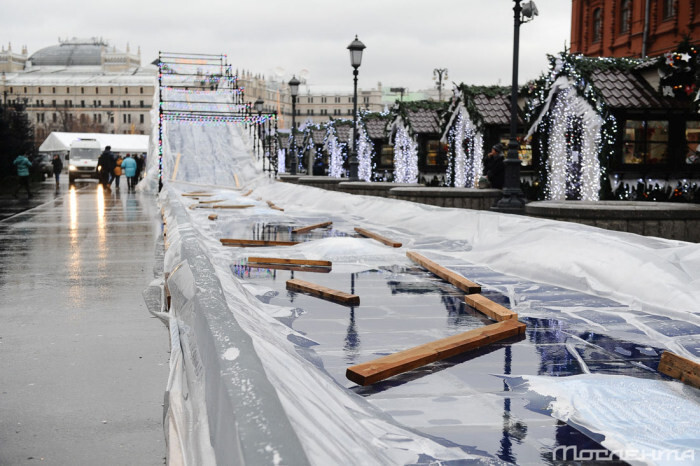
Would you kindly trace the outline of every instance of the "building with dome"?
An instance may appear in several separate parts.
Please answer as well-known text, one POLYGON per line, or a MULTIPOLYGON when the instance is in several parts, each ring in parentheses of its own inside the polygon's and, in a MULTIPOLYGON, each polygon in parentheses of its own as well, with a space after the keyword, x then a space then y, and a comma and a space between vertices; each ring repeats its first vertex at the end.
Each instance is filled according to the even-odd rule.
POLYGON ((119 50, 101 38, 78 39, 80 38, 63 39, 56 45, 45 47, 28 56, 27 47, 22 47, 20 52, 13 51, 11 44, 0 49, 0 94, 5 104, 24 104, 35 129, 35 143, 37 147, 52 131, 75 132, 99 132, 121 134, 148 134, 151 126, 150 112, 157 83, 157 67, 153 65, 141 66, 140 48, 133 54, 128 43, 125 51, 119 50))

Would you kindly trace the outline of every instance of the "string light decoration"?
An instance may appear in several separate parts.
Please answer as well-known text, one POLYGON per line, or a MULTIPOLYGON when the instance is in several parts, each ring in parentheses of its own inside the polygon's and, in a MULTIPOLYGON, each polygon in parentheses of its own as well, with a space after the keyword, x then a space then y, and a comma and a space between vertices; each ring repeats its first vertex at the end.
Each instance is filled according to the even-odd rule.
POLYGON ((447 186, 474 188, 478 186, 478 181, 483 173, 483 136, 469 117, 465 107, 461 106, 457 111, 455 120, 449 130, 447 139, 450 149, 450 154, 445 181, 447 186))
POLYGON ((673 97, 686 101, 690 100, 694 95, 694 103, 696 110, 700 104, 698 97, 698 88, 700 88, 700 74, 698 68, 698 50, 686 39, 680 42, 675 51, 665 53, 657 59, 657 65, 659 72, 660 79, 659 86, 660 90, 664 96, 673 97))
POLYGON ((575 199, 594 201, 601 199, 601 188, 609 185, 606 167, 615 150, 618 134, 617 121, 607 107, 599 91, 595 88, 591 77, 595 71, 610 70, 628 71, 641 64, 642 60, 615 58, 594 58, 562 53, 556 57, 550 56, 550 73, 528 84, 524 91, 529 97, 526 115, 530 128, 527 137, 533 136, 537 139, 540 156, 540 179, 544 181, 542 195, 543 199, 575 199))
POLYGON ((399 183, 417 183, 419 174, 418 171, 418 144, 410 137, 408 129, 403 123, 401 117, 396 124, 396 132, 394 138, 394 182, 399 183))
POLYGON ((345 173, 344 162, 347 157, 347 144, 343 143, 338 140, 335 125, 333 121, 330 121, 326 127, 327 130, 324 142, 324 147, 329 156, 329 176, 331 177, 340 178, 345 173))
POLYGON ((373 171, 375 167, 372 161, 374 154, 374 147, 372 142, 369 138, 365 126, 361 122, 361 116, 358 116, 358 144, 357 155, 359 164, 358 167, 358 179, 368 182, 372 180, 373 171))

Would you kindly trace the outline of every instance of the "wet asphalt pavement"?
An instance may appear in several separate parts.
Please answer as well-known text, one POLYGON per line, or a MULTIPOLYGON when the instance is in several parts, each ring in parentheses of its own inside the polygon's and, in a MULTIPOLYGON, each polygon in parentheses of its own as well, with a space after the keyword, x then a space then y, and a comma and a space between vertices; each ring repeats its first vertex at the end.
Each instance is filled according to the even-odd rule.
POLYGON ((31 200, 22 192, 16 200, 11 194, 0 197, 0 465, 31 464, 76 465, 164 465, 165 445, 162 424, 164 391, 167 383, 169 354, 168 332, 164 325, 148 312, 141 293, 154 278, 154 268, 157 264, 156 243, 161 231, 160 214, 153 194, 128 193, 126 189, 104 193, 93 183, 78 183, 76 190, 69 190, 66 182, 57 192, 51 180, 43 183, 31 200))

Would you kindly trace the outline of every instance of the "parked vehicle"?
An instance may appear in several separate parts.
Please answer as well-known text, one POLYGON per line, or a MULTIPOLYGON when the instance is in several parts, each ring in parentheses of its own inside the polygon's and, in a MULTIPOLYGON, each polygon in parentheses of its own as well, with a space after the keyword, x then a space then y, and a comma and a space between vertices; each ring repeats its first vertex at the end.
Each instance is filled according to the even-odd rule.
POLYGON ((97 162, 102 150, 100 143, 95 139, 77 139, 71 143, 69 157, 69 183, 73 184, 76 179, 81 179, 85 178, 94 179, 99 179, 97 167, 97 162))
POLYGON ((49 154, 40 154, 33 158, 32 162, 34 169, 37 173, 41 173, 42 179, 45 180, 52 176, 53 176, 53 166, 51 162, 49 154))

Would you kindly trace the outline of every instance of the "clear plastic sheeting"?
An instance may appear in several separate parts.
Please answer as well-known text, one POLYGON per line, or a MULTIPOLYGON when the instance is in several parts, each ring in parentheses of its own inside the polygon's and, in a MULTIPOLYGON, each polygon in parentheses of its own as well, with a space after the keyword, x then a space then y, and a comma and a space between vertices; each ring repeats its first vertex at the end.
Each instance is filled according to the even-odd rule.
MULTIPOLYGON (((594 440, 593 448, 644 448, 661 451, 671 443, 695 449, 700 440, 692 431, 674 427, 679 406, 690 417, 700 406, 694 391, 664 379, 655 369, 664 348, 700 362, 700 245, 609 231, 583 225, 486 212, 444 208, 388 199, 353 195, 272 181, 261 174, 244 129, 169 122, 163 160, 165 189, 160 193, 167 223, 165 266, 174 288, 171 327, 177 326, 183 362, 171 367, 171 379, 189 390, 189 409, 207 416, 208 434, 183 420, 189 415, 182 411, 178 425, 189 429, 189 448, 208 437, 216 458, 233 453, 222 439, 236 439, 242 446, 248 431, 268 433, 272 420, 289 426, 310 464, 420 464, 438 462, 534 463, 552 461, 558 447, 587 447, 577 434, 594 440), (456 292, 413 266, 404 254, 412 249, 481 284, 485 295, 513 309, 528 326, 526 338, 398 376, 372 387, 357 387, 344 378, 346 366, 455 333, 461 326, 475 325, 456 292), (367 289, 361 306, 350 310, 287 292, 283 284, 291 272, 248 268, 244 261, 249 255, 333 260, 333 271, 313 277, 326 286, 367 289), (291 228, 332 221, 330 229, 303 234, 302 243, 289 247, 231 248, 221 245, 220 238, 292 240, 291 228), (534 390, 545 387, 546 405, 527 411, 528 398, 503 386, 502 373, 526 375, 534 390), (629 395, 630 402, 645 400, 661 436, 646 435, 636 410, 627 408, 615 383, 626 393, 638 391, 646 396, 629 395), (237 409, 269 404, 280 409, 265 412, 265 422, 240 427, 237 409), (353 234, 358 225, 404 244, 402 248, 391 248, 353 234), (182 194, 206 190, 208 202, 253 206, 245 209, 217 209, 182 194), (566 430, 542 410, 554 399, 553 410, 576 430, 566 430), (201 360, 203 383, 187 370, 196 353, 201 360), (240 380, 252 369, 256 374, 255 383, 240 380), (192 399, 200 392, 203 405, 192 399), (272 210, 267 201, 285 210, 272 210)), ((157 154, 149 155, 149 179, 141 189, 157 187, 157 154)), ((271 463, 290 464, 287 453, 269 456, 271 463)), ((273 434, 262 449, 282 452, 273 434)), ((195 458, 184 448, 183 457, 195 458)))
POLYGON ((561 448, 555 452, 555 459, 572 461, 593 460, 603 461, 612 459, 613 454, 622 460, 634 464, 677 465, 691 465, 700 463, 700 391, 674 382, 595 374, 587 374, 555 379, 550 377, 528 376, 508 379, 515 391, 529 395, 532 407, 550 412, 553 417, 601 439, 601 443, 610 451, 589 449, 561 448))

